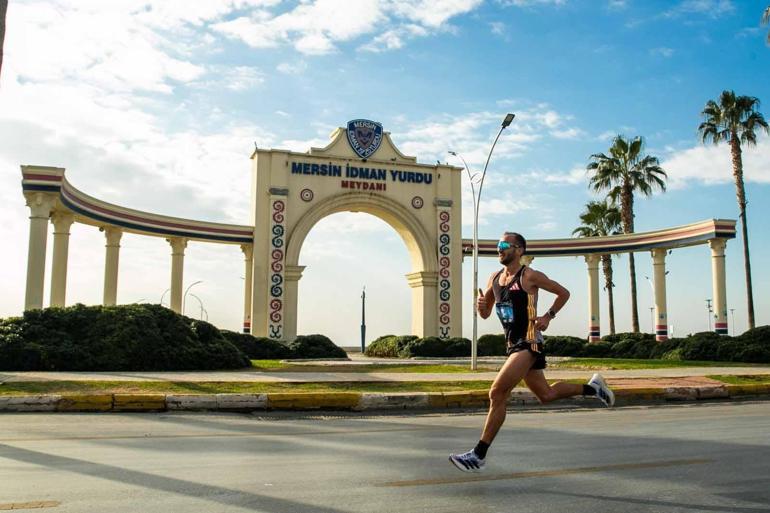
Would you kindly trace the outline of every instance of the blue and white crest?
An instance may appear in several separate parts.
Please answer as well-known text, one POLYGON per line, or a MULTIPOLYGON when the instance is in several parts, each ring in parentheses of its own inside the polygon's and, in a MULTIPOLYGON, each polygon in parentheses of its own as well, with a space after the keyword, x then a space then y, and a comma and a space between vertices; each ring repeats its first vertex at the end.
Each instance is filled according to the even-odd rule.
POLYGON ((347 135, 349 143, 356 154, 361 158, 366 159, 376 152, 382 142, 383 132, 382 124, 369 120, 361 119, 357 119, 348 122, 347 129, 347 135))

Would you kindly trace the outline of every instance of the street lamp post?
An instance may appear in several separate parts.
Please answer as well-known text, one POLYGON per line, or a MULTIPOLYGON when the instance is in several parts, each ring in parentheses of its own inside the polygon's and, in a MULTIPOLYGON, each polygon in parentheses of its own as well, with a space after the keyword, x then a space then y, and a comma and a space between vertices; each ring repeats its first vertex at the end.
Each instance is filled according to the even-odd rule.
MULTIPOLYGON (((652 334, 656 334, 656 331, 654 323, 654 316, 653 312, 654 310, 654 306, 650 306, 651 324, 651 330, 652 334)), ((645 278, 649 284, 651 288, 653 305, 654 305, 655 299, 655 291, 654 286, 652 282, 648 276, 645 276, 645 278)))
POLYGON ((515 116, 513 113, 508 113, 505 117, 489 151, 479 182, 478 192, 476 191, 473 180, 476 175, 472 175, 468 166, 464 159, 454 151, 448 152, 462 160, 471 182, 473 201, 474 220, 473 227, 473 253, 472 257, 473 267, 473 323, 471 357, 471 370, 477 370, 477 348, 478 314, 476 306, 478 294, 478 220, 481 195, 484 180, 493 150, 503 130, 511 124, 515 116))
POLYGON ((193 283, 187 287, 183 296, 182 307, 182 313, 184 313, 185 309, 186 301, 186 297, 190 289, 194 286, 203 282, 204 281, 200 280, 193 283))
POLYGON ((163 306, 163 302, 165 295, 170 291, 170 287, 163 292, 163 293, 160 299, 160 305, 163 306))
POLYGON ((196 295, 192 293, 189 293, 190 296, 194 298, 199 302, 200 308, 200 319, 203 320, 204 311, 206 315, 206 321, 208 321, 208 316, 207 312, 203 306, 202 300, 196 295))
POLYGON ((362 310, 361 333, 361 353, 364 354, 365 352, 365 337, 366 333, 365 310, 365 301, 366 297, 365 290, 365 285, 362 291, 362 297, 361 295, 362 303, 362 310))
POLYGON ((734 313, 735 309, 733 308, 730 309, 731 315, 731 324, 732 328, 733 336, 735 335, 735 328, 734 313))
POLYGON ((712 331, 711 324, 711 315, 713 311, 711 303, 713 301, 710 299, 706 299, 708 316, 708 331, 712 331))

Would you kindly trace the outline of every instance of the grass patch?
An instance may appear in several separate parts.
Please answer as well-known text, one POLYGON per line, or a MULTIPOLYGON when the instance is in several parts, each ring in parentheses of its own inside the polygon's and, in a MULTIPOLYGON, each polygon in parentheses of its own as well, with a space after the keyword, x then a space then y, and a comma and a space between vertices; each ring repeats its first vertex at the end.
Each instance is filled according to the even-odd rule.
POLYGON ((425 382, 340 382, 318 383, 276 383, 254 382, 177 382, 155 381, 57 381, 35 382, 8 382, 0 385, 0 396, 17 395, 48 394, 144 393, 185 394, 302 392, 432 392, 478 390, 489 388, 491 381, 481 380, 475 381, 425 382))
POLYGON ((279 360, 252 360, 253 367, 261 371, 270 372, 296 372, 300 373, 313 372, 360 373, 378 372, 383 373, 458 373, 493 372, 498 370, 500 366, 479 366, 476 371, 471 371, 468 364, 348 364, 339 364, 331 363, 327 365, 301 364, 284 363, 279 360))
POLYGON ((770 367, 767 365, 732 362, 697 361, 684 361, 652 359, 624 359, 602 358, 571 358, 571 359, 553 363, 549 363, 549 368, 570 369, 603 370, 655 369, 690 367, 743 367, 747 366, 758 367, 770 367))
POLYGON ((713 379, 729 384, 741 385, 762 384, 770 384, 770 375, 752 375, 744 376, 722 375, 711 375, 706 377, 713 379))

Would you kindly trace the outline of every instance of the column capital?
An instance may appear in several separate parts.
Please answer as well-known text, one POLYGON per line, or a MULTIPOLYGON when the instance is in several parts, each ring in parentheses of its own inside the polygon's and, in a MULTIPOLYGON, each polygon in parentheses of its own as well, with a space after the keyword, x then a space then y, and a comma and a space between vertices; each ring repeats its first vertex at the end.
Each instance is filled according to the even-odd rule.
POLYGON ((665 259, 668 253, 668 248, 655 248, 651 250, 651 254, 653 259, 654 264, 658 265, 665 264, 665 259))
POLYGON ((172 255, 179 254, 184 255, 184 252, 187 246, 188 239, 180 237, 175 237, 166 239, 171 246, 172 250, 172 255))
POLYGON ((68 212, 62 211, 54 211, 51 215, 50 219, 54 227, 54 234, 69 234, 71 225, 74 223, 74 215, 68 212))
POLYGON ((104 232, 106 240, 106 247, 119 247, 121 238, 122 238, 123 230, 120 228, 112 226, 104 226, 100 228, 100 231, 104 232))
POLYGON ((598 265, 601 259, 601 255, 593 253, 592 254, 588 254, 584 255, 584 257, 585 261, 589 268, 599 267, 598 266, 598 265))
POLYGON ((39 192, 34 192, 32 193, 25 193, 26 205, 31 209, 31 218, 43 218, 48 219, 55 204, 56 200, 56 195, 39 192))
POLYGON ((419 271, 411 273, 405 275, 407 279, 408 283, 411 288, 424 287, 436 287, 438 283, 438 273, 436 272, 419 271))
POLYGON ((284 277, 286 281, 299 281, 306 266, 291 266, 287 265, 284 269, 284 277))
POLYGON ((712 252, 712 256, 724 256, 724 251, 726 247, 727 241, 726 239, 718 238, 708 240, 712 252))
POLYGON ((243 253, 246 260, 251 260, 253 257, 253 244, 242 244, 241 243, 240 248, 243 253))

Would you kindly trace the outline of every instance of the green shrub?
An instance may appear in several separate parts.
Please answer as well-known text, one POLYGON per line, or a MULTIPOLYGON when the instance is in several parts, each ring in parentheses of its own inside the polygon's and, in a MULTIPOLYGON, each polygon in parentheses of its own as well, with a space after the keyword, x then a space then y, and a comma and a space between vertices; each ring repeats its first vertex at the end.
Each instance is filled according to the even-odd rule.
POLYGON ((324 358, 347 358, 347 353, 340 347, 334 344, 327 336, 317 334, 307 335, 299 336, 288 345, 293 358, 311 359, 324 358))
POLYGON ((419 338, 412 335, 401 336, 389 335, 384 335, 369 344, 365 350, 365 355, 372 357, 390 357, 395 358, 399 357, 400 353, 409 341, 419 338))
POLYGON ((441 339, 437 337, 426 337, 424 338, 417 338, 410 341, 406 345, 400 352, 400 356, 405 357, 466 357, 470 356, 471 348, 471 341, 464 338, 457 338, 441 339))
POLYGON ((770 346, 770 326, 760 326, 747 331, 735 338, 748 345, 770 346))
POLYGON ((629 340, 640 341, 655 342, 655 335, 650 333, 643 333, 626 332, 622 333, 619 333, 607 335, 601 337, 602 341, 610 342, 614 344, 623 340, 629 340))
POLYGON ((265 337, 255 337, 249 334, 234 332, 233 331, 221 330, 223 336, 251 359, 289 359, 294 356, 287 344, 265 337))
POLYGON ((699 332, 691 335, 683 339, 680 343, 681 355, 683 360, 717 360, 719 346, 727 341, 729 337, 719 335, 714 332, 699 332))
POLYGON ((478 344, 477 351, 478 356, 506 356, 506 342, 504 334, 485 334, 478 338, 477 343, 478 344))
POLYGON ((589 343, 584 344, 580 356, 590 358, 601 358, 612 357, 612 344, 604 341, 599 341, 601 342, 589 343))
POLYGON ((559 335, 555 336, 545 336, 545 348, 546 354, 556 356, 581 356, 586 343, 585 339, 569 336, 564 336, 559 335))
POLYGON ((23 316, 0 321, 0 370, 92 371, 197 370, 240 368, 249 366, 248 358, 222 336, 218 329, 211 324, 184 317, 158 305, 139 304, 114 306, 87 306, 79 304, 65 308, 51 308, 27 311, 23 316))

